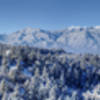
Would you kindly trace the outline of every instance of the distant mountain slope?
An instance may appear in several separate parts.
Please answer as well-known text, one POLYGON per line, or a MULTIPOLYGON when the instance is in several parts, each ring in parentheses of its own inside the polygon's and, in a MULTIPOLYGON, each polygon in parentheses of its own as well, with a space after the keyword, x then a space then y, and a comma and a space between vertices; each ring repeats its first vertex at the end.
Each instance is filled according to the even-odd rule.
POLYGON ((22 30, 20 30, 9 35, 4 38, 5 39, 0 38, 0 41, 3 41, 10 44, 17 45, 25 45, 37 47, 42 48, 40 47, 45 48, 62 48, 67 51, 69 52, 80 53, 93 53, 100 54, 100 27, 69 27, 64 30, 56 31, 48 31, 40 29, 26 28, 22 30))

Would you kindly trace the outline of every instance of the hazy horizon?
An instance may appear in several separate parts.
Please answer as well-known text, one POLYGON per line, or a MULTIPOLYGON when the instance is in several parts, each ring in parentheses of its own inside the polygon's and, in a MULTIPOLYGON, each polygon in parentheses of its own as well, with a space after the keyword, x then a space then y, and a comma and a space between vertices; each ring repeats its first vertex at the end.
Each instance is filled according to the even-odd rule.
POLYGON ((89 28, 93 27, 96 28, 100 28, 100 25, 90 26, 77 26, 73 25, 71 26, 67 26, 63 28, 55 29, 47 29, 43 28, 35 27, 30 26, 30 28, 29 26, 17 29, 13 30, 14 31, 6 32, 7 31, 3 32, 0 31, 0 34, 8 34, 19 31, 19 30, 28 29, 26 28, 39 29, 47 31, 59 31, 64 30, 68 28, 89 28))

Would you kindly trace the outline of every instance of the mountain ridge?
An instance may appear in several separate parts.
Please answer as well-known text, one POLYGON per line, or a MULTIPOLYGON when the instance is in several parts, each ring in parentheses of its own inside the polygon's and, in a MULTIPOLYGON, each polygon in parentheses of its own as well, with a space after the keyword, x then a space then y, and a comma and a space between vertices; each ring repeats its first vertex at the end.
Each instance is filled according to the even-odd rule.
POLYGON ((65 28, 67 29, 61 30, 52 31, 36 28, 38 29, 31 28, 29 27, 22 30, 20 30, 16 32, 12 33, 8 35, 2 36, 3 37, 2 39, 0 34, 0 42, 2 42, 13 45, 25 45, 37 47, 42 48, 47 48, 49 49, 54 48, 58 49, 57 48, 63 49, 68 52, 79 53, 87 53, 100 54, 100 50, 99 52, 100 46, 100 26, 90 27, 85 27, 74 26, 70 27, 65 28))

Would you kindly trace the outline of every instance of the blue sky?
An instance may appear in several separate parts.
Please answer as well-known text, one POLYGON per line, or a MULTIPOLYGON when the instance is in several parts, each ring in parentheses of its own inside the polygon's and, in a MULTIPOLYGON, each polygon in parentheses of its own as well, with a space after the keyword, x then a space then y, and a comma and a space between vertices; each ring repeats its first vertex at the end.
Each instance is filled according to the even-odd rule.
POLYGON ((100 25, 100 0, 0 0, 0 31, 1 33, 5 32, 9 33, 17 30, 22 29, 26 27, 40 28, 48 30, 52 30, 63 29, 69 26, 75 25, 76 26, 91 26, 100 25))

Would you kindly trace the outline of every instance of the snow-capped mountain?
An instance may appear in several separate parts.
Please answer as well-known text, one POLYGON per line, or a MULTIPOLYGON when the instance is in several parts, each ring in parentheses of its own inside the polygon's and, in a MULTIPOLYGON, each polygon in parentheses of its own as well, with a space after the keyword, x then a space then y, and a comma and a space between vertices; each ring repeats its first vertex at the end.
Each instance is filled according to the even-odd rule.
POLYGON ((36 47, 49 48, 62 48, 67 51, 69 52, 80 53, 93 53, 100 54, 100 27, 98 26, 94 26, 96 27, 69 27, 63 30, 55 31, 48 31, 40 29, 26 28, 10 34, 7 36, 3 36, 5 37, 1 36, 4 38, 0 38, 1 43, 2 42, 4 42, 14 45, 27 45, 36 47))

